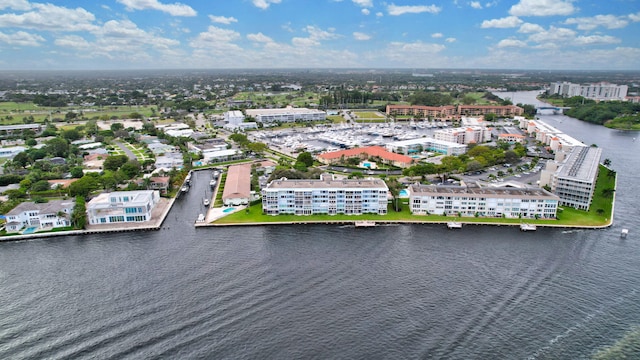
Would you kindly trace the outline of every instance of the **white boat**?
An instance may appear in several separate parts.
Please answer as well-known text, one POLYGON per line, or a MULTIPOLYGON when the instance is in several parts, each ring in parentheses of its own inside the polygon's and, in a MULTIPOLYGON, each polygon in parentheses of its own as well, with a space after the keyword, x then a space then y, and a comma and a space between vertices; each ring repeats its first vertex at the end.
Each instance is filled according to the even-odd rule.
POLYGON ((458 229, 462 228, 462 223, 458 222, 447 222, 447 227, 450 229, 458 229))
POLYGON ((623 229, 622 229, 621 233, 621 237, 624 238, 626 238, 628 234, 629 230, 625 228, 623 229))
POLYGON ((520 225, 520 230, 523 231, 536 231, 537 229, 536 225, 530 224, 526 224, 524 223, 520 225))
POLYGON ((183 192, 187 192, 189 191, 189 187, 187 185, 183 185, 185 186, 182 186, 181 191, 183 192))
POLYGON ((213 188, 216 186, 217 180, 213 179, 211 180, 210 181, 210 187, 213 188))
POLYGON ((197 222, 204 222, 205 220, 205 215, 201 213, 198 215, 197 222))
POLYGON ((355 221, 355 227, 372 227, 376 226, 376 221, 362 220, 360 221, 355 221))
POLYGON ((203 200, 203 205, 205 206, 209 206, 210 204, 210 200, 206 198, 204 199, 203 200))

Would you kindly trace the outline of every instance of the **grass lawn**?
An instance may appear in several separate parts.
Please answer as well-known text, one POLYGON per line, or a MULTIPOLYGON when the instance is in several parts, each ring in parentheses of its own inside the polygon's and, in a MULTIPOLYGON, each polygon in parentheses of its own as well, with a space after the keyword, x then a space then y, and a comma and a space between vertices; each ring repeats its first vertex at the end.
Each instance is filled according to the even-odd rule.
POLYGON ((359 112, 353 112, 353 114, 357 116, 357 119, 384 119, 385 117, 384 115, 380 115, 380 113, 376 112, 363 112, 357 111, 359 112))
POLYGON ((261 203, 251 205, 247 211, 242 211, 231 214, 215 221, 216 224, 240 224, 263 223, 294 222, 333 222, 366 220, 400 222, 405 221, 409 222, 442 223, 449 221, 458 221, 466 223, 489 224, 519 224, 523 222, 539 225, 572 226, 586 227, 607 225, 611 217, 613 197, 607 197, 602 194, 603 189, 613 189, 615 185, 615 177, 608 176, 608 170, 601 165, 593 201, 589 211, 583 211, 566 207, 558 213, 558 220, 545 220, 506 218, 461 217, 430 215, 412 215, 409 210, 409 206, 406 200, 401 204, 401 211, 397 212, 390 205, 386 215, 367 214, 363 215, 346 215, 342 214, 332 215, 313 215, 307 216, 285 215, 272 216, 263 214, 261 203))

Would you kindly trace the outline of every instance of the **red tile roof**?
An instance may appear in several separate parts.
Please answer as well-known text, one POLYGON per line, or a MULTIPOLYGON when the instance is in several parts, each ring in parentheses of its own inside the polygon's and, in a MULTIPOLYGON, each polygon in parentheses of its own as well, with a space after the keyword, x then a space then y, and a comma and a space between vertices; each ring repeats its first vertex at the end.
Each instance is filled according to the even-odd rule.
POLYGON ((405 155, 393 153, 388 151, 384 148, 380 146, 369 146, 371 147, 356 148, 320 154, 318 157, 324 159, 329 160, 341 158, 343 155, 347 158, 352 157, 359 156, 364 153, 369 156, 377 156, 385 160, 402 163, 410 164, 413 160, 411 157, 405 155))

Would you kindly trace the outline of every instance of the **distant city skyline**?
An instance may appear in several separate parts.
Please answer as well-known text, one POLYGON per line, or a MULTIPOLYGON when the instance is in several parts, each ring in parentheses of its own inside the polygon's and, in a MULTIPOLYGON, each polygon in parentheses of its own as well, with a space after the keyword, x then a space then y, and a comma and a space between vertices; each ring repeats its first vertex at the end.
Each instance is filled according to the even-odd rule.
POLYGON ((168 0, 53 0, 46 2, 22 0, 0 0, 0 70, 174 69, 295 68, 457 68, 567 70, 640 70, 640 0, 498 0, 476 1, 450 0, 441 1, 391 0, 234 0, 224 1, 186 0, 179 2, 168 0))

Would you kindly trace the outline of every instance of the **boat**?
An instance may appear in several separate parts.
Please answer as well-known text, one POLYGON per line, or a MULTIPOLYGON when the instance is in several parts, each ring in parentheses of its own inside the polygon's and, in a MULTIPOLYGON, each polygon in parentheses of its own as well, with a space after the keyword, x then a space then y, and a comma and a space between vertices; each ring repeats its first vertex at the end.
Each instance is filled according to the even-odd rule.
POLYGON ((626 238, 628 234, 629 230, 625 228, 623 228, 621 232, 621 236, 622 238, 626 238))
POLYGON ((458 229, 462 228, 462 223, 458 222, 447 222, 447 227, 450 229, 458 229))
POLYGON ((204 198, 203 201, 203 205, 205 206, 209 206, 210 204, 210 200, 206 198, 204 198))
POLYGON ((181 192, 187 192, 189 191, 189 187, 187 185, 184 185, 183 187, 182 185, 181 192))
POLYGON ((376 221, 362 220, 360 221, 355 221, 355 227, 375 227, 376 225, 376 221))
POLYGON ((205 220, 205 215, 201 213, 198 215, 197 222, 204 222, 205 220))
POLYGON ((216 186, 217 182, 217 180, 213 179, 211 180, 210 181, 210 187, 213 188, 216 186))
POLYGON ((524 223, 520 225, 520 230, 523 231, 536 231, 537 229, 536 225, 530 224, 526 224, 524 223))

